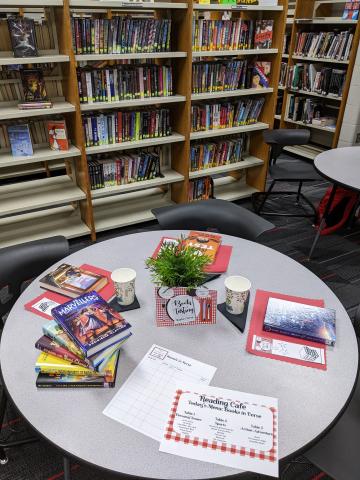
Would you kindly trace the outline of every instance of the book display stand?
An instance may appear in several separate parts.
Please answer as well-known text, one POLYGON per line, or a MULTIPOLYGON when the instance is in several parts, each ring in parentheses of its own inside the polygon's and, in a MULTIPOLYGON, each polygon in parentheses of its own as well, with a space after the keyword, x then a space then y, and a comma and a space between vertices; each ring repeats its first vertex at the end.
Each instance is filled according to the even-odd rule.
POLYGON ((275 127, 282 128, 310 128, 311 136, 310 143, 306 145, 284 147, 285 151, 313 160, 317 155, 326 150, 337 147, 345 110, 359 42, 360 29, 357 17, 344 19, 343 17, 346 1, 336 0, 298 0, 295 5, 289 6, 282 60, 282 73, 280 77, 279 95, 275 119, 275 127), (334 57, 329 49, 327 55, 318 54, 314 56, 305 56, 296 51, 297 39, 300 34, 307 33, 332 32, 336 33, 349 32, 352 36, 351 48, 345 58, 334 57), (288 77, 293 67, 301 64, 306 66, 307 71, 312 68, 312 75, 323 68, 329 70, 325 75, 331 76, 333 71, 336 75, 343 74, 343 87, 340 95, 329 94, 325 91, 312 91, 301 89, 293 89, 288 77), (289 110, 296 97, 301 97, 316 104, 315 110, 319 109, 322 115, 334 118, 331 126, 308 123, 298 119, 294 120, 289 115, 289 110))
POLYGON ((3 0, 0 10, 4 13, 34 18, 37 30, 37 47, 39 56, 14 59, 6 16, 0 19, 0 63, 4 71, 0 81, 0 248, 57 234, 72 238, 90 234, 93 241, 99 232, 154 219, 150 209, 175 203, 188 202, 192 181, 213 176, 215 198, 234 200, 249 197, 255 192, 264 190, 267 169, 268 149, 262 138, 263 130, 273 126, 287 10, 287 0, 279 0, 277 6, 206 4, 175 2, 127 2, 115 0, 3 0), (73 30, 74 18, 87 19, 111 19, 126 15, 138 19, 151 17, 157 20, 171 19, 171 34, 169 47, 156 52, 140 51, 121 53, 91 53, 91 48, 79 52, 74 46, 78 40, 73 30), (159 66, 166 65, 172 68, 172 95, 81 103, 79 91, 79 69, 113 67, 121 63, 137 65, 143 61, 159 66), (221 20, 227 12, 231 12, 231 20, 273 20, 271 47, 267 48, 235 49, 216 51, 193 51, 193 30, 198 19, 221 20), (168 109, 171 132, 165 136, 151 136, 133 141, 109 142, 87 146, 84 128, 84 117, 100 115, 116 115, 120 111, 138 111, 168 109), (206 61, 211 62, 217 59, 223 61, 238 59, 271 63, 268 87, 197 93, 192 92, 192 62, 206 61), (93 190, 88 167, 89 160, 130 154, 153 147, 161 149, 161 175, 93 190), (197 131, 192 131, 191 111, 194 104, 232 103, 264 97, 264 103, 257 120, 231 127, 197 131), (237 139, 241 133, 246 135, 240 161, 213 166, 194 171, 190 166, 191 146, 195 143, 237 139), (22 110, 16 106, 23 100, 18 65, 43 70, 46 89, 53 108, 22 110), (33 156, 13 157, 9 145, 2 145, 2 129, 11 122, 18 124, 31 123, 33 156), (60 116, 66 123, 70 146, 69 150, 59 151, 51 150, 42 125, 45 120, 57 120, 60 116), (6 98, 1 87, 10 83, 14 85, 6 98), (31 174, 40 174, 44 178, 31 179, 31 174), (6 73, 10 65, 11 75, 6 73))

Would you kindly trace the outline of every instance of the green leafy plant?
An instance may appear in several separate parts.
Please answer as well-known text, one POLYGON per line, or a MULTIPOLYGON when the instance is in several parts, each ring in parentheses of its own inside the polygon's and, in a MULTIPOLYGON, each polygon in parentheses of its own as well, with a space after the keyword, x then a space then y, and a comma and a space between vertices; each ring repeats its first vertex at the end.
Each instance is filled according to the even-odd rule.
POLYGON ((161 249, 156 258, 147 258, 146 264, 151 273, 152 280, 157 286, 170 287, 178 287, 195 288, 202 284, 205 278, 204 267, 212 262, 208 256, 197 249, 192 247, 185 246, 184 242, 184 238, 181 238, 175 243, 164 244, 161 249))

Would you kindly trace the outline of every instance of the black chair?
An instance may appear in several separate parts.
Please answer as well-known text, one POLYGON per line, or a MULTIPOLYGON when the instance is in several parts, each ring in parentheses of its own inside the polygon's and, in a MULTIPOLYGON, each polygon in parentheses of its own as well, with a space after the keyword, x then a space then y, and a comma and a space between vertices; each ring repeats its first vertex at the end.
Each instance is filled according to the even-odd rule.
MULTIPOLYGON (((61 236, 57 236, 27 243, 5 248, 0 250, 0 324, 3 326, 7 314, 11 309, 23 290, 25 285, 31 280, 39 275, 46 269, 69 254, 69 246, 67 240, 61 236)), ((9 442, 0 442, 0 464, 6 464, 8 460, 5 449, 22 445, 38 440, 35 436, 31 438, 9 442)), ((2 387, 0 401, 0 434, 5 415, 7 403, 7 398, 2 387)))
MULTIPOLYGON (((360 382, 358 377, 352 398, 344 413, 335 425, 315 446, 305 453, 305 456, 315 465, 336 480, 354 480, 360 478, 360 458, 358 445, 360 434, 360 382)), ((360 344, 360 305, 355 315, 354 324, 355 332, 360 344)))
POLYGON ((152 211, 162 229, 184 229, 206 231, 214 231, 254 241, 263 233, 274 228, 273 224, 244 208, 228 201, 216 199, 211 199, 191 203, 153 209, 152 211))
POLYGON ((285 146, 302 145, 308 143, 310 138, 310 131, 305 129, 278 129, 276 130, 268 130, 263 133, 264 141, 271 147, 269 165, 269 171, 272 181, 268 189, 264 194, 260 193, 253 194, 253 203, 256 214, 271 215, 295 217, 315 217, 316 213, 316 209, 310 200, 301 192, 303 183, 321 179, 310 162, 304 160, 293 158, 289 156, 286 162, 276 163, 285 146), (311 213, 304 209, 304 212, 300 213, 262 211, 265 204, 270 195, 292 195, 296 194, 296 206, 304 207, 300 201, 301 198, 310 208, 311 213), (297 191, 286 191, 274 192, 273 189, 277 182, 282 182, 297 183, 298 187, 297 191))

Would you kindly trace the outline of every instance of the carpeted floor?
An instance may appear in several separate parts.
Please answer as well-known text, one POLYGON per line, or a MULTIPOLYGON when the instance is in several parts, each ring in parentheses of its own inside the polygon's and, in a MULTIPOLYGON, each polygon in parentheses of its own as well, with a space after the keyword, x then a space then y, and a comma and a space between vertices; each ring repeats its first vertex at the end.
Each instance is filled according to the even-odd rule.
MULTIPOLYGON (((262 243, 289 256, 302 264, 312 271, 326 283, 338 297, 352 316, 359 302, 360 272, 360 225, 355 225, 354 230, 341 232, 333 235, 321 238, 312 260, 308 261, 307 257, 314 235, 314 231, 311 220, 302 218, 270 217, 276 225, 276 230, 264 235, 261 240, 262 243)), ((62 455, 44 440, 36 443, 9 451, 9 461, 7 465, 0 467, 0 480, 61 480, 63 476, 62 455)), ((301 457, 282 468, 280 479, 285 480, 329 480, 329 477, 310 464, 305 458, 301 457)), ((13 409, 9 407, 2 434, 4 438, 12 438, 27 434, 26 426, 13 409)), ((115 477, 106 474, 93 468, 77 463, 72 465, 73 480, 109 480, 115 477)), ((155 221, 142 225, 103 233, 98 236, 98 242, 120 235, 157 228, 155 221)), ((304 191, 310 199, 316 202, 322 197, 327 186, 326 182, 320 181, 305 187, 304 191)), ((269 203, 269 207, 293 208, 293 197, 285 198, 273 197, 269 203)), ((72 252, 76 251, 89 245, 88 239, 71 240, 71 248, 72 252)), ((251 208, 251 202, 240 202, 245 207, 251 208)), ((289 185, 284 185, 283 189, 289 189, 289 185)), ((256 474, 251 479, 260 478, 256 474)))

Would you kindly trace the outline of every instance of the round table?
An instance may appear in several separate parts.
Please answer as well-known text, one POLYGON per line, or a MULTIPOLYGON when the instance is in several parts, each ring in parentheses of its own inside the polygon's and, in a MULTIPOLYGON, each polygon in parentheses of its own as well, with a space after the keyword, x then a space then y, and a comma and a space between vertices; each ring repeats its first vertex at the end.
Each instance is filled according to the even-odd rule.
POLYGON ((343 187, 360 193, 360 147, 344 147, 328 150, 323 152, 316 157, 314 161, 314 166, 318 173, 327 180, 333 183, 333 187, 318 229, 309 254, 309 259, 311 258, 324 226, 338 187, 343 187))
MULTIPOLYGON (((1 341, 0 359, 3 377, 9 395, 21 413, 38 432, 69 455, 114 472, 158 479, 209 479, 239 474, 238 470, 215 464, 192 460, 159 452, 159 443, 105 416, 102 411, 153 343, 217 367, 218 368, 210 385, 279 398, 279 449, 280 459, 296 452, 317 438, 336 420, 351 396, 358 369, 358 347, 352 324, 345 310, 337 298, 323 282, 307 269, 291 259, 273 250, 255 243, 224 235, 222 243, 233 245, 233 251, 227 275, 240 274, 249 278, 253 285, 249 308, 247 328, 243 334, 218 312, 217 325, 156 328, 154 290, 148 271, 144 267, 144 260, 152 254, 162 236, 174 236, 184 232, 160 231, 124 236, 93 245, 67 257, 64 261, 77 265, 88 263, 110 270, 124 265, 137 270, 136 292, 142 308, 124 313, 125 318, 133 325, 133 336, 123 348, 120 358, 116 385, 115 389, 36 389, 34 364, 38 354, 33 345, 41 335, 42 318, 24 310, 24 305, 42 292, 37 281, 33 282, 20 297, 7 319, 1 341), (246 338, 256 289, 262 289, 324 300, 327 307, 336 309, 337 321, 337 345, 327 351, 328 369, 324 371, 251 355, 245 351, 246 338)), ((218 302, 224 302, 224 275, 208 284, 218 290, 218 302)))

